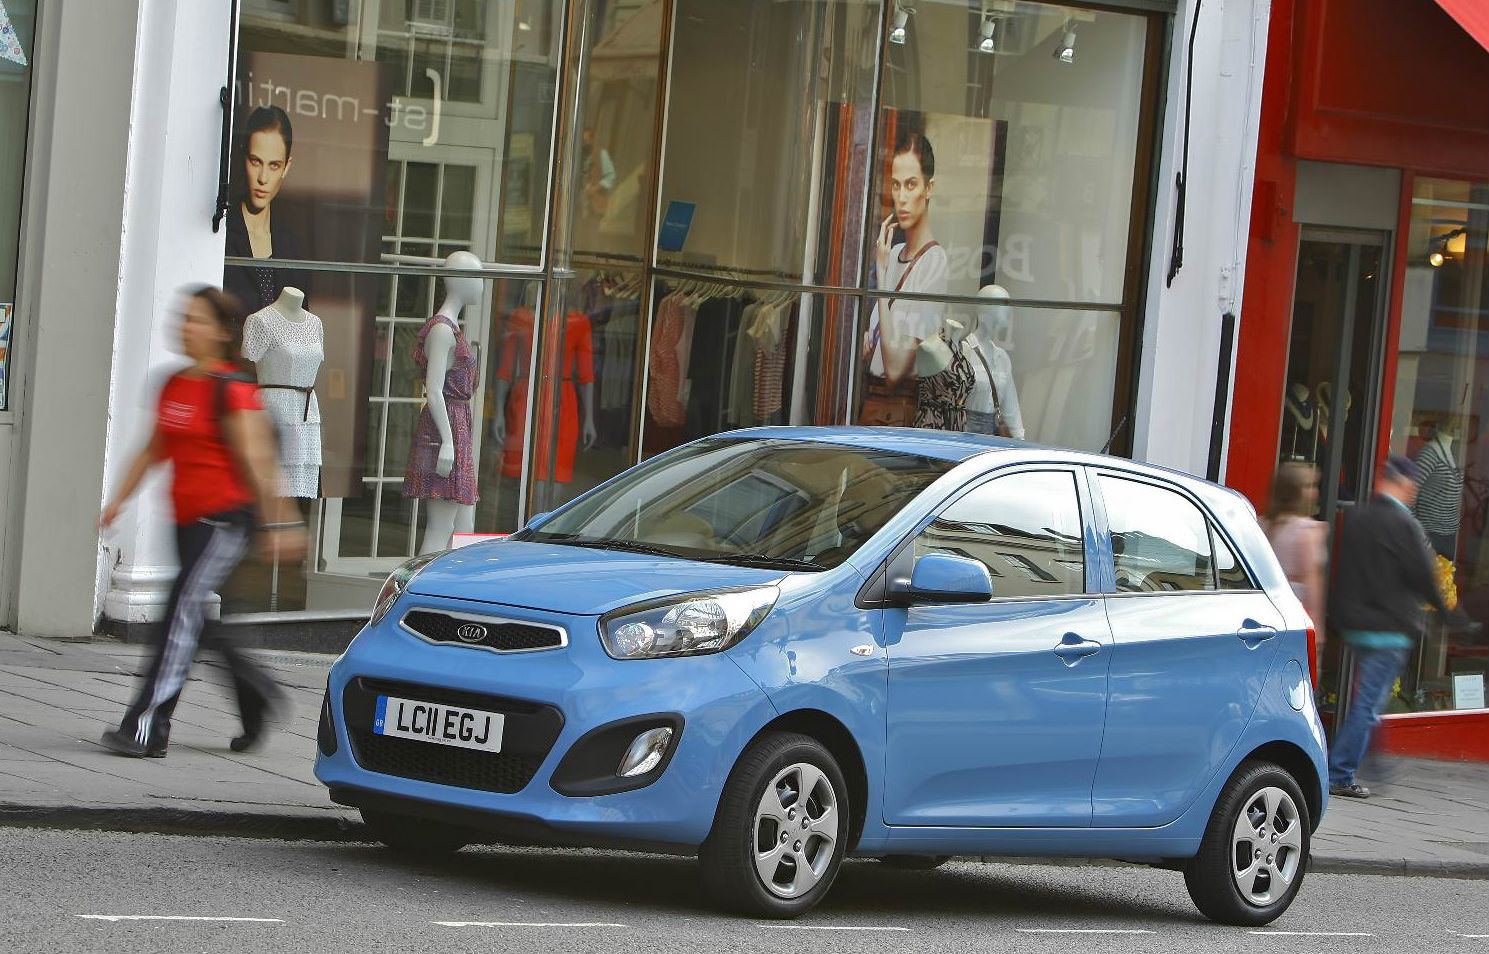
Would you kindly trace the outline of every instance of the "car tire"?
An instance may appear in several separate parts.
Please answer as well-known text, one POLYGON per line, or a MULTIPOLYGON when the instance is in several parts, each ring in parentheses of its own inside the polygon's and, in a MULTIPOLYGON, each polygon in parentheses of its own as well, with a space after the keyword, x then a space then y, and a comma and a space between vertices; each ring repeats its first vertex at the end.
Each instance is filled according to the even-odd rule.
POLYGON ((1211 815, 1198 853, 1185 864, 1184 877, 1192 901, 1207 918, 1220 923, 1242 926, 1260 926, 1272 922, 1288 908, 1303 883, 1309 859, 1311 824, 1309 807, 1296 780, 1286 770, 1270 762, 1254 761, 1242 764, 1226 784, 1211 815))
POLYGON ((895 869, 917 871, 927 871, 936 869, 944 865, 951 860, 952 855, 886 855, 878 859, 882 864, 895 869))
POLYGON ((435 859, 455 853, 471 842, 471 833, 460 827, 422 818, 362 808, 360 813, 370 833, 385 846, 406 857, 421 859, 435 859))
POLYGON ((808 736, 785 732, 766 735, 752 744, 738 760, 726 783, 710 834, 701 847, 699 857, 706 890, 721 907, 746 915, 783 919, 796 918, 813 908, 831 887, 848 847, 850 808, 846 783, 836 760, 824 746, 808 736))

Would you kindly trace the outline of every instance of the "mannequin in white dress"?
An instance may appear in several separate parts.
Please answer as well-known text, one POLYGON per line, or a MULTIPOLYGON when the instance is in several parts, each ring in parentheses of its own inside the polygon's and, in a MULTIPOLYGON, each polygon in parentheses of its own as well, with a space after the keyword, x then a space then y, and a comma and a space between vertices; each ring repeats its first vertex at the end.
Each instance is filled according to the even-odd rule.
POLYGON ((249 316, 244 325, 242 356, 255 364, 263 403, 275 422, 280 440, 281 478, 285 497, 318 498, 322 460, 321 417, 314 387, 324 356, 324 330, 319 318, 303 308, 304 294, 297 288, 285 287, 273 303, 249 316))
MULTIPOLYGON (((457 344, 456 334, 447 323, 438 323, 431 327, 423 345, 427 359, 425 389, 428 400, 427 406, 442 440, 435 472, 439 477, 449 477, 454 470, 456 455, 452 427, 444 395, 445 377, 451 366, 457 344)), ((422 554, 449 548, 454 532, 473 532, 475 506, 442 499, 426 499, 423 504, 427 510, 426 526, 420 549, 422 554)), ((445 277, 446 298, 437 313, 457 324, 462 309, 480 305, 484 292, 484 280, 478 277, 445 277)), ((445 260, 446 268, 481 269, 481 260, 469 251, 456 251, 445 260)))

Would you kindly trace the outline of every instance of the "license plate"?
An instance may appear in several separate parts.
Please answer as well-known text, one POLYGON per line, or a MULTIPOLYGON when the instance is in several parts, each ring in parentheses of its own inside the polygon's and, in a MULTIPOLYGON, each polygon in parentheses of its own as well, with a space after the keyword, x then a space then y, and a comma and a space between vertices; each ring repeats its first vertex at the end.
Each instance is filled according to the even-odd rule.
POLYGON ((502 714, 394 697, 378 696, 373 728, 375 734, 479 750, 496 753, 501 750, 504 718, 502 714))

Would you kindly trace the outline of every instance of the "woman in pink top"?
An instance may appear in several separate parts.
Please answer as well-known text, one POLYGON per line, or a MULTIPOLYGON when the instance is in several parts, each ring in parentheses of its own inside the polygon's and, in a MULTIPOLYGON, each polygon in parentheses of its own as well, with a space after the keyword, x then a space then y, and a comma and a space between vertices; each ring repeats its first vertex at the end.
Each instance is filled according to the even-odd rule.
POLYGON ((1292 587, 1312 619, 1321 644, 1325 607, 1325 569, 1328 557, 1328 529, 1325 523, 1313 517, 1319 498, 1319 479, 1316 467, 1298 462, 1286 462, 1281 465, 1274 479, 1269 509, 1263 524, 1267 535, 1292 587))

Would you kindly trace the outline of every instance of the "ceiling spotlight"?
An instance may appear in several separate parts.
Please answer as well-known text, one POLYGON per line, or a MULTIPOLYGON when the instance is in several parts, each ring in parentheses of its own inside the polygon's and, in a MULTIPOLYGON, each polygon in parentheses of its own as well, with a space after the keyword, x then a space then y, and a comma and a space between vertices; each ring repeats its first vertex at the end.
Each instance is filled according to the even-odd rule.
POLYGON ((1443 265, 1445 261, 1445 256, 1443 252, 1435 250, 1428 255, 1428 263, 1433 267, 1439 267, 1443 265))
POLYGON ((1075 56, 1075 44, 1076 40, 1075 25, 1067 22, 1062 40, 1053 53, 1054 58, 1063 63, 1073 63, 1075 56))
POLYGON ((978 46, 979 51, 986 54, 991 54, 996 52, 995 34, 996 30, 996 21, 989 15, 983 22, 980 29, 981 40, 978 46))
POLYGON ((889 35, 889 42, 898 45, 905 45, 907 38, 907 26, 909 15, 909 11, 897 5, 895 11, 893 19, 893 25, 889 35))

